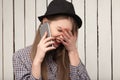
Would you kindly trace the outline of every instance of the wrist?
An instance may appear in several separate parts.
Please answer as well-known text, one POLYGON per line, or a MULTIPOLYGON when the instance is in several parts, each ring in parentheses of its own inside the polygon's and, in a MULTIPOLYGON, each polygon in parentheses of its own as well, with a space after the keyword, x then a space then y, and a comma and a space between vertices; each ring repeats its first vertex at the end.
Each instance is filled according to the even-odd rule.
POLYGON ((39 63, 33 62, 32 67, 32 75, 38 80, 40 78, 41 74, 41 64, 39 63))
POLYGON ((71 55, 78 55, 78 53, 77 49, 73 49, 75 50, 72 50, 68 52, 70 56, 71 55))
POLYGON ((79 55, 77 51, 73 52, 69 52, 69 57, 70 59, 79 58, 79 55))
POLYGON ((37 61, 33 61, 32 66, 40 66, 41 64, 41 63, 37 61))
POLYGON ((35 56, 34 61, 36 63, 40 63, 38 64, 42 63, 42 62, 44 58, 44 54, 46 53, 43 53, 37 52, 35 56))
POLYGON ((77 53, 78 52, 77 47, 73 47, 72 49, 68 50, 68 53, 77 53))
POLYGON ((79 56, 78 51, 71 51, 70 53, 69 51, 69 56, 70 64, 74 66, 77 66, 79 64, 80 60, 79 56))
POLYGON ((34 58, 33 63, 33 65, 41 65, 42 61, 42 59, 34 58))

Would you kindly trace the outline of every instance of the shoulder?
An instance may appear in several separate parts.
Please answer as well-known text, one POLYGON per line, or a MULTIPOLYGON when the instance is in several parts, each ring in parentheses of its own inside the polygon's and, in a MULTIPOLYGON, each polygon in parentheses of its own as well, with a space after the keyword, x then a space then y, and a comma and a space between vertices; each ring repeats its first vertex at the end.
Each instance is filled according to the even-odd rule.
POLYGON ((32 46, 28 46, 22 49, 20 49, 13 54, 13 58, 15 59, 22 58, 20 59, 24 58, 28 58, 26 57, 29 56, 31 51, 32 46))
POLYGON ((26 68, 27 70, 31 70, 31 65, 32 63, 30 57, 31 50, 32 46, 27 46, 29 47, 26 47, 17 51, 13 54, 13 68, 14 68, 18 69, 22 67, 22 68, 26 68))

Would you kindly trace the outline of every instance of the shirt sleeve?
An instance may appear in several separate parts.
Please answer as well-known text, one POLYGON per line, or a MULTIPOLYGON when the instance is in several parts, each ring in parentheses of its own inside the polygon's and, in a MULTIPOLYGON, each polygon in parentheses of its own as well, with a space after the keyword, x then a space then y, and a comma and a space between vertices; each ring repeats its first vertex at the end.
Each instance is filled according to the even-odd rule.
POLYGON ((31 71, 26 68, 26 64, 24 64, 24 63, 21 59, 21 58, 17 56, 19 55, 13 55, 13 67, 15 78, 15 80, 43 80, 40 78, 41 79, 36 79, 31 73, 31 71))
POLYGON ((71 80, 90 80, 90 76, 89 78, 87 71, 85 67, 82 63, 81 61, 78 65, 79 66, 74 66, 70 65, 70 76, 71 80))

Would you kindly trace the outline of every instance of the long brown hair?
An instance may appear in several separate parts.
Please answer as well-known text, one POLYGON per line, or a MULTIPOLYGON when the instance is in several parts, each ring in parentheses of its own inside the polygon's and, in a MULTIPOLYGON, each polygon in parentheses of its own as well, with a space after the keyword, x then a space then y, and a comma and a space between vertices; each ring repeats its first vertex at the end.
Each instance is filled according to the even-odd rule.
MULTIPOLYGON (((70 75, 69 77, 70 69, 69 71, 70 68, 69 67, 70 63, 67 50, 65 48, 62 44, 55 50, 55 54, 51 55, 53 56, 53 60, 56 62, 57 66, 57 79, 60 80, 70 80, 70 75)), ((58 15, 54 16, 47 17, 47 19, 51 21, 58 19, 58 17, 62 16, 62 18, 70 19, 73 25, 72 31, 73 35, 78 34, 78 29, 77 24, 73 18, 68 16, 58 15)), ((34 42, 32 46, 31 57, 32 61, 33 61, 36 54, 37 48, 37 46, 41 38, 40 35, 40 33, 39 28, 36 34, 36 36, 34 42)), ((48 56, 50 55, 46 54, 43 61, 41 66, 41 70, 42 80, 48 80, 47 77, 48 77, 47 72, 48 72, 47 69, 47 64, 46 63, 47 57, 50 57, 48 56)))

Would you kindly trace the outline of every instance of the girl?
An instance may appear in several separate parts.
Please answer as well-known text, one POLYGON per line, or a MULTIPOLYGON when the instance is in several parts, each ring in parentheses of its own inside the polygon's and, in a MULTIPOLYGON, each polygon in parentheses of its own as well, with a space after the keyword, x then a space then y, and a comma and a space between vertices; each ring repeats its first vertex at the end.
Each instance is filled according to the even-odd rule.
POLYGON ((45 15, 39 17, 39 19, 41 22, 41 24, 40 25, 45 23, 49 23, 52 37, 47 37, 48 33, 46 31, 43 37, 40 37, 40 30, 38 29, 33 45, 20 50, 16 52, 13 56, 13 66, 16 80, 90 80, 90 79, 86 70, 79 57, 79 55, 76 44, 77 40, 78 33, 78 29, 80 28, 82 23, 80 17, 75 14, 74 9, 72 3, 70 3, 64 0, 53 0, 48 7, 46 12, 45 15))

